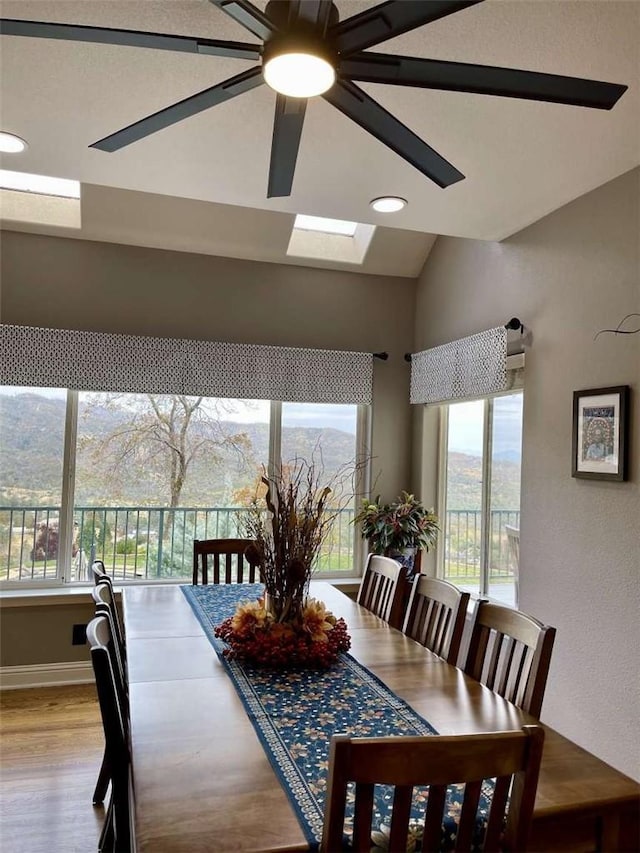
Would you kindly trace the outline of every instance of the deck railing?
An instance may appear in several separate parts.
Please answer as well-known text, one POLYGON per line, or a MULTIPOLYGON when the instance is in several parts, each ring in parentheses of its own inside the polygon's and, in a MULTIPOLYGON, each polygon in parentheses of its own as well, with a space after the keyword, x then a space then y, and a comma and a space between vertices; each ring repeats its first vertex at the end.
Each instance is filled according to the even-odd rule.
MULTIPOLYGON (((89 580, 91 561, 102 559, 108 572, 120 580, 153 580, 190 577, 192 569, 192 544, 194 539, 219 538, 242 536, 242 519, 248 510, 234 507, 196 508, 110 507, 80 506, 74 510, 74 537, 71 581, 89 580)), ((0 506, 0 580, 27 581, 52 579, 57 576, 59 506, 14 507, 0 506)), ((447 514, 444 563, 446 577, 454 581, 479 579, 481 546, 481 512, 472 510, 450 510, 447 514)), ((318 568, 324 571, 353 571, 354 509, 340 510, 319 560, 318 568)), ((514 572, 508 556, 505 525, 519 526, 519 510, 498 510, 490 513, 490 545, 489 562, 490 580, 509 579, 514 572)))
MULTIPOLYGON (((447 520, 445 540, 444 576, 454 582, 466 580, 478 580, 480 575, 482 541, 481 534, 481 512, 473 510, 452 510, 447 512, 447 520)), ((489 581, 512 579, 514 568, 509 557, 505 525, 520 527, 520 510, 493 510, 489 516, 489 551, 488 555, 489 581)))
MULTIPOLYGON (((193 539, 222 538, 243 536, 242 521, 248 510, 234 507, 196 508, 111 507, 79 506, 74 509, 74 528, 71 581, 89 580, 91 564, 94 559, 102 559, 108 572, 117 580, 153 580, 192 577, 193 539)), ((58 573, 58 537, 60 507, 43 506, 27 507, 0 506, 0 580, 27 581, 54 579, 58 573)), ((318 568, 323 571, 351 571, 353 566, 354 509, 348 508, 339 511, 329 536, 319 557, 318 568)))

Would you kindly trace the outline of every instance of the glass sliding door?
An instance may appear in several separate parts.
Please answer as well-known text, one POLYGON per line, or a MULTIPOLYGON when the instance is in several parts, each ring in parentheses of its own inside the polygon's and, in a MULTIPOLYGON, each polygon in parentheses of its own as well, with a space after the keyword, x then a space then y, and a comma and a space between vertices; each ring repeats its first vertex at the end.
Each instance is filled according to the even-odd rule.
POLYGON ((494 398, 490 401, 492 412, 492 429, 490 477, 487 583, 487 592, 490 598, 513 605, 517 605, 517 585, 519 569, 519 550, 514 547, 514 536, 519 540, 523 395, 518 393, 494 398))
POLYGON ((443 526, 444 541, 442 574, 446 579, 469 592, 511 605, 517 604, 519 561, 519 533, 523 395, 520 391, 512 394, 446 406, 443 411, 443 426, 446 439, 443 443, 444 459, 442 469, 445 473, 443 526))

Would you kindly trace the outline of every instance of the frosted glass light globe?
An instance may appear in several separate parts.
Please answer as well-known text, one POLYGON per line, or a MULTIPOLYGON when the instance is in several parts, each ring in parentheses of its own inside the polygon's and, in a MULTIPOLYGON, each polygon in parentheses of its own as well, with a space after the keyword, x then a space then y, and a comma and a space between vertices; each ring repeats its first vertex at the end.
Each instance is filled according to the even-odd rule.
POLYGON ((327 59, 308 53, 292 52, 277 55, 267 61, 264 66, 263 71, 265 82, 276 91, 286 96, 304 98, 316 96, 328 90, 335 83, 335 70, 327 59))

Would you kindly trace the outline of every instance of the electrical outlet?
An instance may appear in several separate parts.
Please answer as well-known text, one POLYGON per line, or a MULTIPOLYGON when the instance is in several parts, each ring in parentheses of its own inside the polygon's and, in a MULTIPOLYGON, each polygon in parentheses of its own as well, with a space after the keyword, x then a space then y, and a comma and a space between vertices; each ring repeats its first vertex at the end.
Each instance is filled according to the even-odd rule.
POLYGON ((86 634, 87 624, 74 624, 72 630, 72 645, 85 645, 87 641, 86 634))

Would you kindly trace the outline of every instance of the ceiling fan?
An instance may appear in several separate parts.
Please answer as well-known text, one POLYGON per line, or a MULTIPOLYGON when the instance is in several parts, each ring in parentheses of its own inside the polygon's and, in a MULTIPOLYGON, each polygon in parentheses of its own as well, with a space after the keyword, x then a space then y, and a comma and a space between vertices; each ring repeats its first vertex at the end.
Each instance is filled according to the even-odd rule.
POLYGON ((90 26, 9 19, 0 19, 0 34, 89 42, 255 60, 262 63, 144 118, 93 143, 91 147, 111 153, 204 110, 235 97, 266 82, 277 91, 267 197, 289 196, 291 190, 308 97, 319 95, 443 188, 465 178, 461 172, 354 83, 358 81, 536 100, 610 110, 626 90, 626 85, 513 69, 377 53, 368 48, 476 4, 483 0, 388 0, 340 22, 338 10, 331 0, 271 0, 263 11, 247 0, 208 0, 263 42, 247 43, 90 26))

